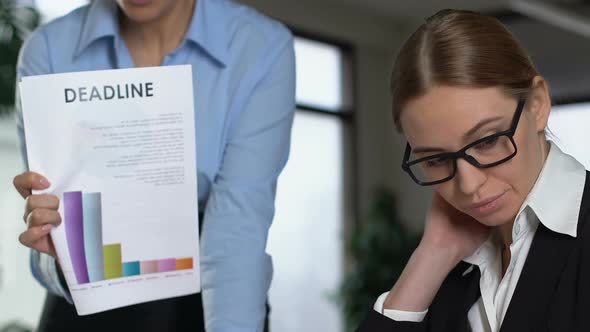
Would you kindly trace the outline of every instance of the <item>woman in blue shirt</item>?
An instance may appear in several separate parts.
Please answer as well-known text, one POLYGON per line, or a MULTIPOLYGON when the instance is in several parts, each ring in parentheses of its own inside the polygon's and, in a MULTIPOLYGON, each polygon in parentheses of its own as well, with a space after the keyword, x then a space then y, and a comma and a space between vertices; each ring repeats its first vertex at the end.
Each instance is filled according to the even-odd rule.
MULTIPOLYGON (((265 325, 267 293, 272 276, 272 260, 265 252, 268 230, 274 214, 274 202, 277 179, 287 160, 294 109, 295 72, 292 36, 285 27, 247 7, 225 0, 94 0, 90 4, 47 24, 33 33, 22 49, 18 67, 19 77, 54 73, 149 66, 191 64, 193 69, 198 188, 203 224, 201 235, 202 311, 200 295, 138 305, 89 316, 77 318, 55 259, 55 251, 48 235, 51 228, 60 223, 57 197, 50 195, 31 195, 31 189, 47 189, 51 180, 32 172, 25 172, 14 179, 15 187, 26 200, 25 221, 29 227, 18 239, 31 249, 31 266, 34 276, 49 291, 39 331, 103 331, 109 329, 156 331, 203 330, 203 314, 207 331, 239 332, 262 331, 265 325)), ((26 154, 22 116, 19 111, 18 129, 25 163, 26 154)))

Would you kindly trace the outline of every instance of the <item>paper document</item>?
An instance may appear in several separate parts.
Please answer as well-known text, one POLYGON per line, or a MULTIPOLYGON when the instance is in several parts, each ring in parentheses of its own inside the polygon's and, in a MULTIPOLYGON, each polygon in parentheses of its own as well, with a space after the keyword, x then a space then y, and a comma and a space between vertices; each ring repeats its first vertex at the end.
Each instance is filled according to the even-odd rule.
POLYGON ((79 316, 144 302, 200 292, 198 209, 192 73, 189 65, 69 73, 24 77, 20 85, 29 169, 46 176, 52 187, 41 192, 56 195, 60 200, 59 211, 63 222, 51 232, 60 263, 79 316))

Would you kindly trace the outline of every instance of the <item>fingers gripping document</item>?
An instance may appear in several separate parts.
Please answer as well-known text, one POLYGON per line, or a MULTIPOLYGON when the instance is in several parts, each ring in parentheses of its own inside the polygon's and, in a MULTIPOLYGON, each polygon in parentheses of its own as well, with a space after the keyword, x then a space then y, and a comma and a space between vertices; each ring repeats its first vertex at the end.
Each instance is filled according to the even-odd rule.
POLYGON ((68 73, 23 77, 20 86, 29 169, 44 175, 51 183, 51 187, 42 191, 59 197, 62 223, 51 232, 59 261, 78 313, 84 315, 144 302, 200 292, 198 210, 193 92, 191 67, 186 65, 68 73))

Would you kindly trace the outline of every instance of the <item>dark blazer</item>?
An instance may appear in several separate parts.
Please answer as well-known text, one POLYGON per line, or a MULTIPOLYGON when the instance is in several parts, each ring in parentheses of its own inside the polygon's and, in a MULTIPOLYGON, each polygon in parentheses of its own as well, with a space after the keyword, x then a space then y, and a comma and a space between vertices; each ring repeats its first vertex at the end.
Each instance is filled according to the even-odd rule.
MULTIPOLYGON (((577 238, 554 232, 540 224, 534 237, 529 253, 499 332, 552 331, 560 332, 571 331, 590 331, 590 221, 590 173, 586 171, 586 179, 579 217, 577 238)), ((402 332, 434 331, 439 332, 464 332, 471 331, 467 316, 468 311, 480 296, 479 282, 480 274, 477 265, 469 274, 462 275, 470 264, 461 261, 447 277, 436 295, 424 320, 419 323, 394 321, 371 309, 356 332, 377 332, 381 331, 402 332)))

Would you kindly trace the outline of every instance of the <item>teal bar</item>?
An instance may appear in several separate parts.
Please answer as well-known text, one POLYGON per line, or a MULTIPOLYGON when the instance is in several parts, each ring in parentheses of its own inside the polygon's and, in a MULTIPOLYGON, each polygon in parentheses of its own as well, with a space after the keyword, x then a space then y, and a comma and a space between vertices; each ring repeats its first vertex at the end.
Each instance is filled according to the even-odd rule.
POLYGON ((88 273, 90 282, 97 282, 105 279, 104 270, 102 230, 101 193, 83 193, 82 197, 83 213, 84 245, 86 257, 88 273))
POLYGON ((133 276, 138 275, 140 275, 140 264, 139 260, 134 262, 127 262, 123 263, 123 277, 133 276))

